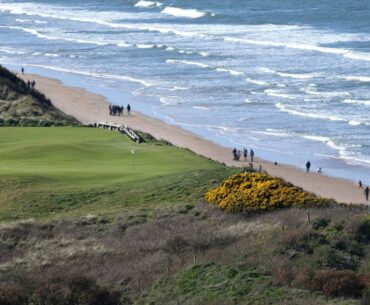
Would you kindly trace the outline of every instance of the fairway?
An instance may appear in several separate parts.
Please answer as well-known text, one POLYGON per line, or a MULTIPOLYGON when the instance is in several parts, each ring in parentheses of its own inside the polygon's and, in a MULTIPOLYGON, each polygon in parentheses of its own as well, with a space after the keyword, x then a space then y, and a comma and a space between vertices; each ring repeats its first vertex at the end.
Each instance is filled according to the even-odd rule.
POLYGON ((57 128, 0 128, 0 219, 5 220, 63 215, 78 215, 90 212, 107 214, 120 211, 151 208, 157 203, 171 203, 191 201, 202 197, 208 182, 212 183, 214 177, 224 178, 230 171, 220 164, 198 156, 188 151, 169 145, 160 145, 156 142, 136 144, 117 132, 99 129, 75 127, 59 127, 57 128))

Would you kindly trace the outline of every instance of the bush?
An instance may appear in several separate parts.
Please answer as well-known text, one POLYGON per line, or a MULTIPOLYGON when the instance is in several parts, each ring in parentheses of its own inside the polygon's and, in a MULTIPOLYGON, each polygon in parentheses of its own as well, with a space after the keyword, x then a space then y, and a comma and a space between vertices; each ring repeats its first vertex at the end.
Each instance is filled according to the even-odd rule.
POLYGON ((319 218, 314 221, 312 225, 313 229, 317 230, 326 228, 329 224, 330 223, 330 219, 323 218, 319 218))
POLYGON ((27 300, 27 296, 25 292, 22 288, 17 285, 13 283, 8 283, 0 282, 0 304, 3 305, 17 305, 26 304, 27 300))
POLYGON ((361 242, 367 243, 370 242, 370 220, 368 219, 367 218, 358 228, 356 234, 356 239, 361 242))
POLYGON ((262 173, 241 173, 233 176, 224 181, 221 185, 208 191, 206 195, 207 201, 217 205, 224 210, 228 212, 259 212, 274 208, 293 207, 319 207, 328 205, 334 200, 323 199, 306 192, 302 189, 291 184, 279 178, 275 178, 262 173))
POLYGON ((369 305, 370 303, 370 288, 368 288, 364 290, 362 295, 361 304, 362 305, 369 305))
POLYGON ((321 271, 316 273, 312 281, 312 289, 323 292, 325 295, 330 296, 339 297, 337 296, 350 297, 357 297, 361 296, 362 291, 364 287, 359 278, 354 272, 346 270, 341 271, 321 271))

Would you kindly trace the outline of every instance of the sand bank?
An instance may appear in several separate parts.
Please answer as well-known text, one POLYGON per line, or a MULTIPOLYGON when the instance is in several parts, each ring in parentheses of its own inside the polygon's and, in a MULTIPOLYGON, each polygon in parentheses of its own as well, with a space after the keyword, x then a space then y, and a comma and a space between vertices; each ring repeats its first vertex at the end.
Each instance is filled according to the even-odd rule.
MULTIPOLYGON (((109 102, 103 96, 89 92, 83 89, 66 86, 59 81, 54 79, 28 74, 24 79, 34 79, 37 84, 37 88, 48 96, 52 101, 54 105, 65 113, 73 116, 83 123, 88 124, 104 121, 119 124, 126 124, 135 129, 152 134, 156 138, 166 140, 179 147, 187 148, 198 154, 226 164, 230 166, 244 167, 248 166, 249 162, 239 161, 233 161, 230 149, 221 146, 175 126, 169 125, 159 120, 148 117, 135 111, 129 116, 118 117, 109 116, 108 107, 109 102)), ((333 198, 340 202, 349 203, 366 203, 362 192, 354 182, 339 178, 331 177, 316 173, 306 173, 302 170, 298 168, 284 164, 280 164, 276 166, 272 163, 258 158, 255 158, 254 167, 257 168, 261 165, 263 169, 273 176, 280 177, 294 184, 302 187, 308 191, 324 197, 333 198)))

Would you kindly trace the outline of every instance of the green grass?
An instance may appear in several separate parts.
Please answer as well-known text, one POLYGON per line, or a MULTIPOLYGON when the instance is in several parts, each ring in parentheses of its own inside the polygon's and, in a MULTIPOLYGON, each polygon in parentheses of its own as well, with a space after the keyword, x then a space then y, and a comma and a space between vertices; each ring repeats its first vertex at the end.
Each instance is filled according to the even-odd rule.
POLYGON ((71 127, 57 127, 53 128, 0 128, 0 220, 14 220, 34 217, 73 216, 89 213, 104 214, 112 214, 122 211, 144 211, 150 213, 158 207, 168 207, 197 202, 202 199, 206 190, 220 182, 236 170, 227 168, 217 163, 177 147, 150 142, 142 144, 135 144, 119 133, 106 130, 71 127))

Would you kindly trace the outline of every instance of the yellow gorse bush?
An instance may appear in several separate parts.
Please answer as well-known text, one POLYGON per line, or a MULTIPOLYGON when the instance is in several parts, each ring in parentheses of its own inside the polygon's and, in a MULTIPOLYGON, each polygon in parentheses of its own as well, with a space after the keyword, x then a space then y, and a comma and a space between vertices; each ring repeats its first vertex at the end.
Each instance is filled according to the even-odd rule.
POLYGON ((328 205, 332 200, 321 198, 305 191, 301 188, 295 186, 282 179, 273 177, 262 173, 242 173, 230 177, 217 187, 206 192, 206 198, 208 202, 215 204, 227 212, 261 212, 272 208, 295 207, 316 207, 328 205))

